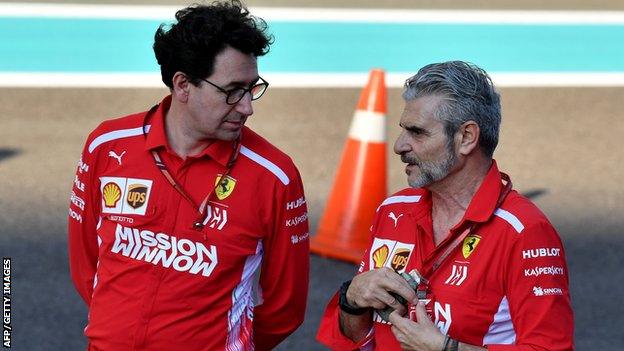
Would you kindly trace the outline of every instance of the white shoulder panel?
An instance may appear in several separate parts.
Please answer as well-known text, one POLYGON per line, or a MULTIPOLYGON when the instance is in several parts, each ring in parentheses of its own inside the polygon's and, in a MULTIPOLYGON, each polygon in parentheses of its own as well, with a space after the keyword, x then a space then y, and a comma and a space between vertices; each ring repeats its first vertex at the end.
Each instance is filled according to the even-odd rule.
POLYGON ((524 227, 524 226, 516 216, 509 212, 500 208, 498 208, 493 214, 503 219, 509 223, 517 232, 517 233, 521 233, 523 231, 524 227))
POLYGON ((380 211, 378 210, 383 206, 391 204, 400 203, 416 203, 420 201, 421 197, 420 195, 406 196, 408 195, 400 195, 396 196, 393 196, 386 199, 380 204, 376 211, 380 211))
MULTIPOLYGON (((144 134, 143 127, 138 127, 136 128, 126 129, 122 129, 109 132, 103 134, 95 138, 90 144, 88 148, 89 153, 91 153, 99 146, 104 143, 114 140, 129 137, 135 136, 144 134)), ((145 132, 148 132, 151 126, 152 125, 145 125, 145 132)))
POLYGON ((274 174, 284 185, 288 185, 290 181, 288 177, 284 171, 272 162, 256 153, 245 146, 241 145, 240 153, 262 166, 274 174))

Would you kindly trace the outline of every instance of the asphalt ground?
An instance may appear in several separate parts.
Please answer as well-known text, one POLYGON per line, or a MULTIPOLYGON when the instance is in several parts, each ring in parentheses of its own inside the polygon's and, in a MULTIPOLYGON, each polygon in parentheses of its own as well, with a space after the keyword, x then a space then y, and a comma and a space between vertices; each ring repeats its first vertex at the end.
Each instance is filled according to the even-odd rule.
MULTIPOLYGON (((624 342, 624 309, 622 305, 624 274, 624 203, 624 155, 620 145, 624 127, 620 105, 624 98, 624 88, 568 88, 562 89, 532 88, 510 88, 501 90, 503 101, 503 122, 499 148, 495 155, 500 167, 511 175, 516 189, 531 197, 551 219, 563 239, 568 261, 576 326, 575 338, 578 350, 619 349, 624 342)), ((0 255, 13 258, 13 350, 82 350, 86 342, 82 334, 86 319, 86 308, 74 290, 69 277, 65 230, 70 188, 76 164, 86 135, 102 120, 146 109, 161 98, 167 91, 160 89, 0 89, 0 255)), ((271 89, 255 105, 255 113, 247 124, 291 155, 300 169, 305 185, 313 234, 326 201, 359 93, 358 89, 271 89)), ((314 337, 324 305, 342 281, 350 278, 356 270, 354 265, 313 256, 307 320, 279 349, 321 350, 314 337)), ((399 89, 389 89, 388 137, 392 142, 398 134, 398 121, 402 106, 399 89)), ((388 147, 389 165, 389 190, 393 192, 405 186, 402 163, 391 152, 391 141, 388 147)))

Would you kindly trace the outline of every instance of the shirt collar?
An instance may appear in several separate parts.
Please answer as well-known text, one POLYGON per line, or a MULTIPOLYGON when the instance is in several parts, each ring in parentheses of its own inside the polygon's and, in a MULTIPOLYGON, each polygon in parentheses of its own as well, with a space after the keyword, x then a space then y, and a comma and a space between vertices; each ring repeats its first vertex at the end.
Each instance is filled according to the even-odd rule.
POLYGON ((462 222, 468 220, 474 222, 484 222, 488 220, 496 209, 496 205, 498 201, 502 187, 503 187, 500 173, 495 160, 492 160, 492 164, 482 183, 473 197, 466 211, 462 222))
MULTIPOLYGON (((175 155, 169 144, 166 135, 165 126, 166 114, 170 107, 172 97, 168 94, 161 102, 151 116, 147 116, 147 123, 150 123, 150 128, 146 140, 145 149, 150 151, 160 148, 164 148, 167 152, 175 155)), ((234 147, 234 143, 230 141, 214 140, 210 145, 205 148, 202 152, 193 158, 209 157, 226 167, 234 147)), ((246 127, 243 127, 242 133, 245 134, 246 127)))
POLYGON ((146 122, 150 124, 149 131, 147 135, 145 149, 148 150, 153 150, 157 148, 164 147, 168 152, 172 153, 172 151, 167 140, 164 123, 166 112, 169 110, 171 102, 171 94, 163 99, 154 112, 146 112, 152 116, 145 116, 146 122))

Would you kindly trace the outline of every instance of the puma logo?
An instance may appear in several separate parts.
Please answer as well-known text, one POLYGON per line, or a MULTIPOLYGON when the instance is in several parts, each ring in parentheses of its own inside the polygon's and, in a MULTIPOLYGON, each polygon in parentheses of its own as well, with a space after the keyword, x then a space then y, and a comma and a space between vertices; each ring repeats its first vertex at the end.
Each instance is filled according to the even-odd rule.
POLYGON ((118 162, 121 167, 122 164, 122 158, 126 152, 127 151, 123 151, 120 155, 117 155, 113 150, 109 151, 108 156, 111 157, 115 158, 118 162))
POLYGON ((396 229, 398 222, 399 218, 403 216, 403 214, 401 214, 397 217, 393 212, 390 212, 388 215, 389 218, 393 219, 395 227, 396 229))

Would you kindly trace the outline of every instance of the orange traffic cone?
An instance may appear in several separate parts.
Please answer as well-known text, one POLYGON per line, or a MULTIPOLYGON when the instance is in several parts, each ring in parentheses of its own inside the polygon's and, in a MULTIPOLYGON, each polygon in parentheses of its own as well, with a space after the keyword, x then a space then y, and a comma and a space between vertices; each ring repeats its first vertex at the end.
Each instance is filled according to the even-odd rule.
POLYGON ((370 74, 368 83, 362 92, 356 109, 333 186, 316 234, 311 241, 311 251, 320 255, 356 263, 359 263, 365 250, 370 243, 370 230, 377 206, 386 198, 386 92, 384 72, 375 68, 370 74))

